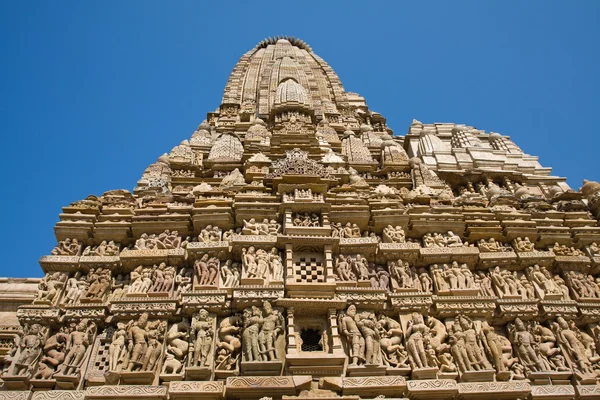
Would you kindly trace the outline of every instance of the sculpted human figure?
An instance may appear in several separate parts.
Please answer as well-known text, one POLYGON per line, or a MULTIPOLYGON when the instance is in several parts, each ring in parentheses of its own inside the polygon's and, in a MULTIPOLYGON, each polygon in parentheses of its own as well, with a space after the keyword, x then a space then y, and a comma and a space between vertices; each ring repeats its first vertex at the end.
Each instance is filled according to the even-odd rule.
POLYGON ((57 297, 60 291, 65 284, 66 279, 65 275, 59 272, 47 274, 45 278, 41 280, 38 286, 38 293, 36 301, 50 302, 49 303, 53 304, 57 297))
POLYGON ((364 362, 365 360, 364 354, 365 348, 365 340, 362 335, 357 322, 357 317, 356 308, 354 305, 350 305, 340 319, 340 327, 342 335, 346 338, 351 360, 351 366, 357 366, 359 362, 364 362))
POLYGON ((166 324, 166 321, 156 321, 148 324, 147 333, 147 348, 143 356, 142 369, 144 371, 153 371, 158 362, 163 350, 162 340, 163 338, 161 332, 166 324))
POLYGON ((529 267, 528 270, 530 278, 543 291, 545 295, 554 294, 558 294, 563 295, 563 293, 554 280, 547 274, 545 269, 536 264, 533 267, 529 267))
POLYGON ((257 266, 257 277, 264 279, 268 279, 269 271, 269 256, 264 249, 257 249, 255 258, 257 266))
POLYGON ((224 287, 235 287, 239 286, 239 281, 240 275, 239 268, 237 263, 232 263, 232 260, 227 260, 225 264, 221 268, 221 274, 224 287))
POLYGON ((128 293, 141 293, 143 288, 144 284, 142 277, 143 267, 141 266, 137 266, 130 274, 130 285, 128 289, 128 293))
POLYGON ((209 273, 208 265, 209 255, 204 253, 201 257, 194 262, 194 268, 196 273, 198 277, 198 282, 202 287, 208 279, 209 273))
POLYGON ((127 343, 127 336, 128 336, 125 323, 119 322, 118 321, 116 330, 113 334, 111 342, 109 346, 109 371, 118 372, 121 366, 123 359, 127 354, 126 341, 127 343))
POLYGON ((216 286, 217 282, 217 278, 219 273, 220 261, 217 257, 210 257, 207 263, 208 272, 206 276, 206 280, 200 285, 216 286))
POLYGON ((522 252, 531 252, 535 250, 534 245, 527 236, 523 240, 520 236, 515 239, 515 246, 517 251, 522 252))
POLYGON ((275 281, 279 281, 283 279, 283 265, 281 257, 277 248, 273 247, 270 252, 268 260, 269 260, 269 267, 271 275, 271 280, 275 281))
POLYGON ((166 333, 166 356, 169 361, 164 363, 162 373, 165 374, 175 374, 180 373, 185 359, 188 356, 189 348, 190 325, 187 318, 183 317, 181 322, 173 324, 166 333))
POLYGON ((381 351, 380 340, 381 339, 377 327, 377 321, 372 313, 365 312, 358 315, 357 325, 365 341, 365 364, 380 364, 380 355, 381 351))
POLYGON ((219 323, 218 338, 216 345, 217 351, 217 357, 215 367, 216 370, 224 370, 226 371, 235 370, 242 346, 240 338, 240 334, 243 324, 241 316, 239 314, 235 314, 225 318, 219 323))
POLYGON ((361 257, 363 256, 359 255, 355 255, 357 256, 352 260, 352 268, 356 276, 358 276, 358 279, 362 281, 365 280, 369 281, 369 273, 366 260, 361 257))
POLYGON ((143 363, 145 354, 148 349, 147 336, 146 328, 148 323, 148 314, 145 313, 140 316, 138 320, 134 322, 132 326, 128 328, 127 333, 129 360, 126 370, 130 373, 134 368, 138 369, 143 363))
POLYGON ((376 281, 378 284, 378 288, 382 289, 389 290, 390 275, 389 274, 382 266, 378 266, 376 267, 375 268, 376 277, 376 281))
POLYGON ((43 345, 43 352, 37 372, 33 376, 34 379, 50 379, 56 371, 58 367, 65 359, 66 346, 68 339, 68 328, 62 327, 59 332, 49 337, 43 345))
POLYGON ((474 328, 473 322, 464 315, 460 315, 457 317, 457 321, 460 325, 465 335, 465 343, 468 359, 472 369, 477 370, 491 369, 491 366, 478 342, 478 336, 474 328))
POLYGON ((451 231, 447 231, 446 243, 447 247, 456 247, 461 246, 463 245, 462 241, 459 236, 458 236, 451 231))
POLYGON ((586 356, 585 351, 585 347, 579 339, 578 335, 575 331, 571 330, 567 321, 562 317, 558 317, 555 324, 555 329, 557 332, 557 337, 560 343, 565 347, 567 352, 575 362, 579 370, 584 373, 594 373, 594 369, 591 362, 586 356))
POLYGON ((561 353, 561 349, 556 346, 557 339, 552 330, 538 323, 534 323, 533 333, 537 343, 538 343, 536 353, 541 360, 546 363, 546 370, 566 371, 570 369, 566 367, 564 357, 561 353))
POLYGON ((214 333, 213 326, 214 321, 209 315, 208 310, 202 309, 198 311, 192 323, 190 336, 193 344, 193 357, 191 366, 210 367, 211 358, 210 358, 214 333))
POLYGON ((356 276, 352 271, 349 263, 347 260, 347 258, 342 255, 339 255, 336 261, 335 268, 336 273, 336 277, 341 281, 356 281, 356 276))
POLYGON ((242 335, 243 344, 245 359, 247 361, 261 361, 262 359, 259 346, 259 333, 263 323, 262 312, 258 307, 253 306, 249 308, 244 309, 244 329, 242 335))
POLYGON ((75 304, 79 299, 83 291, 80 284, 81 276, 81 272, 77 271, 72 277, 67 280, 65 291, 64 304, 68 305, 75 304))
POLYGON ((491 359, 497 373, 505 372, 509 370, 507 369, 517 360, 512 357, 506 360, 504 356, 505 348, 511 354, 511 346, 507 339, 502 337, 496 333, 494 327, 490 326, 487 321, 482 321, 481 331, 482 341, 484 348, 491 359))
POLYGON ((66 345, 67 353, 59 371, 62 375, 73 375, 77 373, 82 363, 91 340, 92 332, 95 328, 95 324, 91 323, 88 319, 82 319, 76 326, 75 330, 70 333, 66 345))
POLYGON ((403 333, 400 324, 393 319, 383 314, 380 314, 377 319, 380 338, 380 343, 385 363, 395 368, 408 366, 408 355, 402 343, 403 333))
POLYGON ((268 301, 264 301, 263 304, 263 322, 259 334, 259 343, 260 351, 263 361, 274 361, 278 359, 278 357, 275 345, 278 337, 284 331, 284 321, 283 317, 278 310, 274 310, 268 301))
POLYGON ((466 335, 461 325, 458 321, 454 321, 456 322, 452 325, 452 329, 449 338, 449 342, 451 346, 451 353, 460 371, 463 372, 470 371, 474 369, 469 358, 466 345, 466 335))
POLYGON ((427 293, 431 293, 433 290, 433 281, 431 277, 423 267, 422 269, 420 269, 419 277, 421 289, 421 291, 427 293))
POLYGON ((407 339, 406 343, 410 362, 414 365, 413 368, 423 368, 430 367, 425 349, 425 338, 429 336, 430 328, 424 323, 422 315, 417 313, 413 313, 407 327, 405 335, 407 339))
POLYGON ((248 249, 244 248, 242 250, 242 263, 246 277, 251 278, 258 277, 258 265, 256 259, 255 249, 252 245, 248 249))

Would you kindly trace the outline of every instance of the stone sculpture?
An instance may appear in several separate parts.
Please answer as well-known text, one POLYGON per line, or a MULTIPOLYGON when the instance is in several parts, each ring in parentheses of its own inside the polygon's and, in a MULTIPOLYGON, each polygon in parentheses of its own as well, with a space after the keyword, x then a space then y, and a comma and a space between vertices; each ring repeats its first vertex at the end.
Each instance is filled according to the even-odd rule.
POLYGON ((222 102, 192 134, 146 169, 132 192, 113 190, 66 205, 55 228, 56 246, 38 260, 46 275, 41 279, 0 278, 0 361, 3 397, 43 400, 55 397, 181 399, 185 397, 201 399, 320 396, 440 398, 599 398, 600 284, 600 183, 587 181, 577 193, 506 136, 459 124, 412 122, 407 134, 393 134, 384 116, 370 109, 360 95, 345 91, 334 71, 299 38, 267 38, 240 59, 226 86, 222 102))

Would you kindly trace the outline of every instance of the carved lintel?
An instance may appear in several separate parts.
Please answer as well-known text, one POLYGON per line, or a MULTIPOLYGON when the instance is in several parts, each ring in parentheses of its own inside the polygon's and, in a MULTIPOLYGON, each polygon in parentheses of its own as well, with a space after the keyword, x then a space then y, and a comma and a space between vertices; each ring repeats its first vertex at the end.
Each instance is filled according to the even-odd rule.
MULTIPOLYGON (((50 391, 36 391, 31 398, 31 400, 84 400, 85 396, 85 390, 52 390, 50 391)), ((0 399, 2 399, 1 395, 0 399)))
POLYGON ((393 293, 389 295, 391 303, 393 308, 401 312, 425 312, 429 310, 433 304, 432 293, 412 292, 404 292, 402 293, 393 293))
POLYGON ((227 306, 227 290, 211 290, 209 291, 197 291, 182 293, 181 298, 181 303, 183 311, 189 314, 197 311, 201 308, 205 308, 211 312, 218 312, 227 306))
POLYGON ((364 307, 376 309, 380 309, 384 308, 387 301, 388 292, 383 289, 375 289, 368 287, 356 287, 352 288, 346 287, 337 287, 335 294, 335 300, 344 301, 364 307))
POLYGON ((456 381, 451 379, 429 379, 425 380, 411 380, 407 381, 408 396, 412 399, 452 399, 458 392, 458 385, 456 381))
POLYGON ((576 318, 578 314, 577 304, 575 301, 567 300, 541 300, 540 303, 541 312, 547 317, 552 318, 562 316, 565 318, 576 318))
POLYGON ((439 316, 455 316, 458 312, 473 317, 483 317, 488 318, 492 316, 496 308, 496 298, 490 297, 485 297, 481 296, 477 297, 441 296, 433 296, 434 306, 439 316))
POLYGON ((518 265, 523 269, 536 264, 545 267, 550 267, 554 262, 555 256, 552 251, 534 251, 530 252, 517 252, 518 257, 519 261, 518 265))
POLYGON ((70 272, 76 270, 78 266, 80 257, 78 256, 55 256, 51 255, 49 256, 42 256, 39 261, 40 264, 44 272, 54 271, 61 272, 70 272))
POLYGON ((369 377, 354 377, 342 378, 342 395, 358 395, 364 397, 371 397, 370 394, 375 393, 379 395, 384 395, 390 397, 398 397, 405 394, 407 386, 405 378, 401 376, 373 376, 369 377))
POLYGON ((106 316, 106 310, 108 306, 101 304, 97 305, 87 304, 78 304, 71 306, 66 306, 65 311, 64 318, 69 319, 77 319, 88 318, 94 320, 103 320, 106 316))
POLYGON ((229 377, 226 381, 226 393, 227 397, 251 398, 258 398, 268 396, 278 397, 282 395, 292 395, 296 394, 296 387, 293 377, 285 376, 244 376, 242 377, 229 377))
POLYGON ((460 383, 458 384, 459 398, 464 400, 471 399, 480 399, 489 396, 493 397, 495 399, 505 399, 526 398, 531 390, 531 385, 525 381, 513 381, 509 382, 488 382, 460 383))
POLYGON ((442 247, 420 248, 420 258, 419 265, 427 265, 439 263, 449 263, 455 261, 459 263, 466 263, 470 265, 475 265, 479 258, 479 249, 475 247, 458 246, 456 247, 442 247))
POLYGON ((119 256, 83 256, 79 258, 79 265, 85 269, 99 267, 104 267, 113 270, 120 265, 120 260, 119 256))
POLYGON ((169 385, 169 399, 173 400, 184 399, 218 400, 223 398, 225 386, 223 382, 217 381, 212 382, 210 381, 203 382, 197 381, 190 382, 186 381, 181 381, 179 382, 171 382, 169 385))
POLYGON ((167 397, 167 388, 163 386, 135 385, 130 386, 124 385, 118 386, 102 386, 88 387, 85 391, 85 399, 88 400, 104 399, 109 400, 121 398, 126 398, 140 400, 165 400, 167 397))
POLYGON ((150 265, 162 262, 166 262, 171 265, 178 265, 185 257, 185 249, 153 249, 149 250, 123 250, 120 255, 120 257, 122 264, 130 266, 135 265, 150 265))
POLYGON ((587 322, 596 322, 600 321, 600 304, 596 298, 593 302, 585 302, 579 301, 577 305, 580 311, 581 315, 581 320, 587 322))
POLYGON ((516 264, 518 260, 518 257, 516 253, 512 251, 507 252, 480 252, 478 265, 486 269, 497 266, 503 267, 511 265, 516 264))
POLYGON ((396 260, 400 258, 412 264, 416 261, 419 256, 421 246, 417 243, 409 242, 404 243, 379 243, 379 248, 378 255, 382 260, 384 262, 391 260, 396 260))
POLYGON ((47 306, 41 306, 31 305, 29 306, 20 306, 17 311, 17 318, 23 323, 58 321, 60 314, 60 309, 47 306))
POLYGON ((600 398, 600 385, 576 385, 575 390, 577 394, 577 400, 589 399, 591 400, 600 398))
POLYGON ((152 298, 120 298, 117 300, 113 300, 110 306, 110 312, 118 318, 128 318, 137 317, 147 312, 151 318, 170 316, 176 312, 177 308, 177 299, 171 298, 158 299, 152 298))
POLYGON ((534 400, 547 400, 545 399, 568 400, 573 399, 575 395, 575 388, 570 385, 533 385, 531 388, 531 399, 534 400))
POLYGON ((273 301, 284 297, 284 290, 283 286, 250 286, 246 287, 241 287, 235 288, 233 297, 234 301, 234 307, 238 309, 242 309, 252 305, 257 306, 261 306, 264 301, 273 301))
POLYGON ((500 316, 509 319, 513 319, 518 317, 524 319, 529 319, 536 316, 539 311, 538 306, 539 300, 505 299, 497 299, 497 303, 499 308, 499 312, 500 316))
POLYGON ((193 255, 199 253, 206 253, 212 256, 217 255, 220 253, 229 251, 229 242, 225 241, 218 241, 216 242, 193 242, 188 244, 186 248, 188 255, 193 255))
POLYGON ((5 391, 0 391, 0 400, 29 400, 31 397, 32 393, 31 391, 19 390, 3 390, 5 391))

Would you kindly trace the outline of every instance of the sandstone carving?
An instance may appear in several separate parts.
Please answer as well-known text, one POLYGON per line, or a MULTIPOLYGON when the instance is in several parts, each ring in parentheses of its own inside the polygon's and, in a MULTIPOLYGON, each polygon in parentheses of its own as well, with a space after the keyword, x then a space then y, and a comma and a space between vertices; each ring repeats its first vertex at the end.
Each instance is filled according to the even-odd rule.
POLYGON ((263 40, 239 59, 226 85, 221 102, 190 135, 146 168, 132 192, 117 189, 66 204, 55 227, 56 246, 39 259, 44 278, 0 278, 0 398, 98 400, 102 399, 185 400, 332 398, 351 400, 380 396, 424 399, 598 398, 600 384, 600 183, 586 181, 577 193, 507 136, 462 124, 412 122, 407 131, 394 133, 383 115, 371 110, 362 96, 345 90, 333 69, 302 40, 280 36, 263 40))

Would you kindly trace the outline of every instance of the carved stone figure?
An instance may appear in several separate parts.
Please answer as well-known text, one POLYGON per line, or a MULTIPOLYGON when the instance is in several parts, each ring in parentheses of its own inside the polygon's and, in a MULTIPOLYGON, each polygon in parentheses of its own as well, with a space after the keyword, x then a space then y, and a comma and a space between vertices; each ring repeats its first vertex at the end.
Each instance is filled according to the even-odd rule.
POLYGON ((432 367, 436 366, 431 364, 426 352, 426 343, 430 335, 430 328, 425 324, 422 316, 417 313, 413 313, 407 327, 405 334, 406 340, 406 344, 410 362, 413 369, 432 367))
POLYGON ((51 251, 51 255, 68 256, 74 256, 78 255, 81 248, 81 244, 79 242, 77 238, 70 239, 68 238, 62 241, 59 241, 58 245, 51 251))
POLYGON ((244 310, 243 322, 244 326, 242 337, 243 341, 244 357, 245 361, 262 361, 262 356, 260 352, 259 335, 263 322, 262 312, 257 306, 253 306, 244 310))
POLYGON ((340 330, 342 335, 346 340, 351 362, 349 365, 356 366, 365 362, 365 340, 359 328, 356 308, 354 305, 350 305, 347 309, 345 313, 341 314, 340 321, 340 330))
POLYGON ((75 375, 81 367, 88 348, 92 341, 96 330, 96 324, 87 319, 83 319, 78 323, 73 331, 69 333, 66 345, 66 355, 59 371, 60 374, 65 375, 75 375))
POLYGON ((69 338, 68 328, 62 327, 58 332, 48 338, 43 345, 43 352, 37 372, 33 376, 34 379, 51 379, 54 374, 56 373, 59 366, 65 359, 67 342, 69 338))
POLYGON ((126 324, 122 322, 117 323, 117 328, 113 334, 111 342, 109 346, 109 363, 108 370, 112 372, 119 372, 123 366, 127 352, 128 335, 127 328, 128 328, 126 324))
POLYGON ((277 355, 276 342, 278 337, 283 333, 284 327, 284 320, 279 310, 273 308, 268 301, 263 301, 263 314, 262 325, 258 336, 260 352, 263 361, 274 361, 280 358, 278 354, 277 355))
POLYGON ((214 320, 205 309, 201 309, 195 316, 192 323, 190 336, 193 344, 193 358, 191 364, 192 366, 209 367, 212 361, 211 354, 214 332, 213 323, 214 325, 214 320))
POLYGON ((167 361, 163 364, 162 373, 165 374, 180 374, 187 359, 190 345, 189 344, 190 332, 191 328, 187 318, 183 317, 182 321, 172 325, 165 334, 166 344, 166 355, 167 361))
POLYGON ((225 264, 221 266, 221 275, 223 283, 223 287, 235 287, 239 286, 240 280, 240 275, 239 265, 236 263, 232 263, 232 260, 227 260, 225 264))
POLYGON ((241 351, 242 344, 240 334, 243 324, 242 317, 238 314, 236 314, 225 318, 220 322, 218 332, 218 338, 216 344, 216 351, 217 355, 215 365, 215 370, 229 371, 233 371, 237 368, 237 364, 241 351))
POLYGON ((52 304, 56 301, 60 292, 65 284, 67 279, 66 274, 59 272, 52 273, 48 273, 40 282, 38 286, 38 293, 35 302, 42 302, 52 304))
POLYGON ((148 322, 148 314, 144 313, 127 329, 128 349, 128 364, 126 371, 130 372, 135 371, 153 371, 162 352, 162 336, 165 322, 158 321, 148 322))
POLYGON ((395 368, 408 367, 408 355, 402 343, 403 335, 400 323, 389 317, 383 314, 380 314, 377 319, 378 324, 377 326, 380 338, 380 344, 383 356, 383 362, 384 364, 395 368))
POLYGON ((389 225, 383 229, 383 238, 384 242, 399 243, 406 243, 406 236, 404 230, 399 226, 394 227, 391 225, 389 225))
POLYGON ((519 252, 531 252, 535 250, 534 245, 527 236, 523 240, 521 237, 517 237, 514 241, 514 245, 516 250, 519 252))

